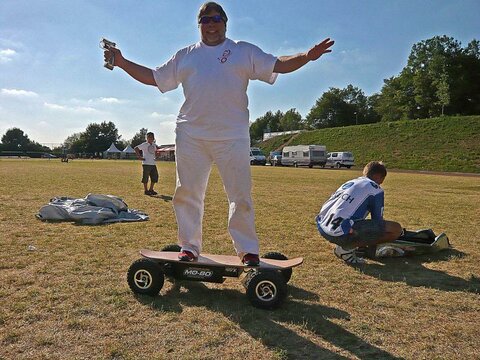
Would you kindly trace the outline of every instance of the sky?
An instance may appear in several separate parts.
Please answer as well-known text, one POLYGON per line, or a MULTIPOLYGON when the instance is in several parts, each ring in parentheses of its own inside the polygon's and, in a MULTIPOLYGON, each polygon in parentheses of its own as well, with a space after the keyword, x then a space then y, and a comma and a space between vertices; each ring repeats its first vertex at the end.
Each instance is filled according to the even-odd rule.
MULTIPOLYGON (((84 131, 89 124, 110 121, 115 124, 123 140, 130 140, 142 127, 154 132, 159 145, 174 143, 175 118, 183 102, 182 88, 163 94, 157 88, 140 84, 118 68, 111 71, 103 67, 103 52, 98 45, 102 36, 115 42, 127 59, 151 68, 161 65, 180 49, 200 40, 195 17, 203 1, 188 0, 0 0, 0 137, 13 127, 20 128, 32 140, 51 147, 59 145, 70 135, 84 131)), ((447 35, 461 42, 463 48, 473 39, 480 39, 480 0, 469 0, 225 0, 219 1, 228 15, 227 38, 251 42, 275 56, 290 55, 305 51, 328 36, 335 41, 332 52, 292 73, 280 75, 273 86, 259 81, 251 81, 248 90, 251 123, 268 111, 286 111, 295 108, 304 118, 318 99, 331 87, 344 88, 350 84, 361 89, 368 96, 381 91, 384 79, 398 75, 405 66, 413 44, 440 35, 447 35)))

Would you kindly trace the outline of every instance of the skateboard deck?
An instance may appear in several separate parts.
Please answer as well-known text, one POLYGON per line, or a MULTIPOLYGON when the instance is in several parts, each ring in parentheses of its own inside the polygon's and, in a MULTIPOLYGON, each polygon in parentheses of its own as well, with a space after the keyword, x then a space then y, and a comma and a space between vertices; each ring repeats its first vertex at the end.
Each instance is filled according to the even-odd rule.
POLYGON ((184 264, 213 266, 217 267, 221 267, 250 268, 279 269, 286 269, 298 266, 304 262, 302 257, 285 260, 280 260, 260 258, 260 266, 247 266, 242 263, 238 256, 237 256, 206 254, 202 254, 195 260, 190 262, 180 261, 178 258, 178 252, 164 251, 156 251, 145 249, 140 250, 140 254, 144 257, 151 259, 168 261, 169 262, 178 262, 184 264))

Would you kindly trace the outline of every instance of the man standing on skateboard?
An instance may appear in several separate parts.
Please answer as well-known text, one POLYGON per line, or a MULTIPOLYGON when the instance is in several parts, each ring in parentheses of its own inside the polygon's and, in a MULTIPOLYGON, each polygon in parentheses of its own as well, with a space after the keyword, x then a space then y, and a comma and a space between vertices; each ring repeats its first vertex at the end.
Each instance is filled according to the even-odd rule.
POLYGON ((167 62, 153 70, 125 59, 119 50, 114 48, 107 49, 104 54, 106 62, 114 56, 114 66, 120 67, 136 80, 148 85, 156 86, 162 93, 175 89, 181 84, 186 99, 179 112, 176 127, 176 188, 173 201, 178 227, 178 239, 183 251, 178 255, 182 261, 193 261, 202 251, 202 223, 204 208, 204 198, 212 164, 216 163, 222 179, 229 203, 228 229, 238 255, 246 265, 255 266, 259 264, 259 243, 255 229, 253 204, 251 196, 251 177, 249 155, 249 119, 247 87, 250 80, 260 80, 270 84, 274 83, 278 74, 295 71, 310 61, 315 61, 323 54, 331 52, 330 47, 335 43, 328 38, 305 52, 290 56, 277 57, 263 52, 259 47, 246 42, 229 40, 226 36, 227 15, 221 6, 213 1, 201 5, 197 18, 201 41, 180 50, 167 62))

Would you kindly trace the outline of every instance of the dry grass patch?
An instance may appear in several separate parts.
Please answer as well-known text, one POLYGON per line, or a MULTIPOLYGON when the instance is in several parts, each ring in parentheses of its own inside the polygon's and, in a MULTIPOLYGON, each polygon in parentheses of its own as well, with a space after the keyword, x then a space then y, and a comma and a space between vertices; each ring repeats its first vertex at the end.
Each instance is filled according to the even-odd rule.
MULTIPOLYGON (((454 250, 430 256, 374 261, 360 268, 348 267, 333 256, 332 247, 317 234, 314 218, 324 200, 344 181, 359 175, 360 171, 252 167, 257 225, 262 251, 280 251, 291 257, 305 256, 305 264, 294 270, 289 288, 290 296, 283 307, 275 311, 264 311, 251 307, 238 280, 229 278, 223 285, 188 282, 166 282, 158 297, 133 296, 126 282, 126 272, 141 248, 157 249, 176 241, 176 224, 171 202, 175 179, 175 164, 159 163, 161 183, 157 187, 158 197, 143 196, 140 163, 132 161, 76 161, 65 163, 55 160, 1 160, 0 165, 0 200, 3 206, 0 218, 0 359, 181 359, 266 359, 409 358, 476 358, 478 350, 479 276, 479 252, 476 231, 479 215, 478 201, 480 192, 477 177, 390 173, 384 185, 386 192, 386 218, 397 220, 410 229, 433 228, 436 233, 446 232, 454 246, 454 250), (91 192, 121 196, 131 207, 147 212, 152 219, 148 222, 99 226, 80 226, 69 223, 46 223, 36 220, 34 214, 55 195, 82 197, 91 192), (27 251, 28 245, 35 245, 37 251, 27 251)), ((204 252, 234 254, 226 228, 228 206, 218 174, 213 171, 207 194, 204 230, 204 252)))

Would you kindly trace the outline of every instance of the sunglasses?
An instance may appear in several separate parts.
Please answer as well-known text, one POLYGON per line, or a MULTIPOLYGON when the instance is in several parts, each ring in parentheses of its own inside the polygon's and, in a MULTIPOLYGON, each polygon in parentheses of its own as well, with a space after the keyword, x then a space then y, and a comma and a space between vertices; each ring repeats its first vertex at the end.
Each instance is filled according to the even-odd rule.
POLYGON ((208 24, 212 21, 215 23, 219 23, 223 21, 223 19, 221 15, 216 15, 212 16, 204 16, 200 17, 199 22, 199 24, 208 24))

